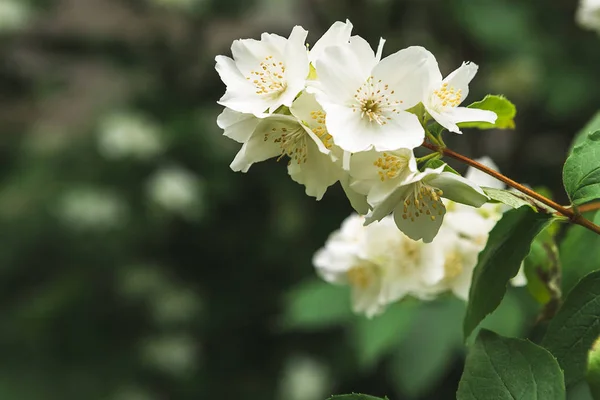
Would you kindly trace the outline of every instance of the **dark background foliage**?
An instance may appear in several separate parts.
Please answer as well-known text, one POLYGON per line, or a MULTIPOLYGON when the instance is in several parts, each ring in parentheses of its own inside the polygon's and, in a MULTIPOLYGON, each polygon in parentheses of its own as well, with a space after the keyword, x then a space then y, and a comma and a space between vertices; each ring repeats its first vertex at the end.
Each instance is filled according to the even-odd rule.
MULTIPOLYGON (((378 324, 348 315, 347 292, 313 285, 312 254, 351 211, 339 187, 332 188, 320 203, 304 195, 304 189, 288 178, 283 164, 272 161, 253 166, 248 174, 234 174, 228 167, 239 145, 221 136, 215 122, 224 87, 214 70, 214 56, 226 54, 233 39, 258 36, 264 31, 287 35, 295 23, 305 26, 312 44, 336 20, 351 19, 358 34, 375 44, 380 36, 387 38, 386 54, 409 45, 422 45, 434 52, 446 74, 468 59, 481 65, 468 100, 476 101, 488 93, 506 94, 518 107, 515 131, 470 131, 448 140, 449 146, 474 157, 490 155, 507 175, 533 186, 548 186, 559 201, 566 201, 560 183, 561 167, 573 134, 598 110, 600 91, 598 36, 575 26, 576 1, 460 0, 452 1, 326 0, 1 0, 0 5, 0 283, 0 400, 90 399, 131 400, 190 399, 259 399, 316 400, 332 393, 363 391, 392 398, 453 399, 462 366, 460 328, 463 305, 451 300, 420 306, 418 313, 401 309, 378 324), (107 115, 123 112, 140 116, 157 130, 163 149, 153 157, 105 157, 97 144, 107 115), (194 201, 179 208, 153 198, 150 182, 164 170, 184 172, 191 182, 194 201), (30 11, 24 20, 2 11, 9 3, 25 4, 30 11), (410 370, 434 366, 432 375, 411 376, 410 370), (289 299, 299 289, 301 299, 289 299)), ((526 311, 513 304, 497 324, 512 333, 519 332, 526 311)), ((525 291, 515 291, 512 298, 528 300, 525 291)))

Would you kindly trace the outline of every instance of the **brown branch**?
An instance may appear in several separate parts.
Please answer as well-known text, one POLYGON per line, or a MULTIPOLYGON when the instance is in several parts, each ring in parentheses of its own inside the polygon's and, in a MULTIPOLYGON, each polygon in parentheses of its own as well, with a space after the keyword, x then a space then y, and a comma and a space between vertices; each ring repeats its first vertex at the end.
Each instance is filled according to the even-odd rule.
MULTIPOLYGON (((442 154, 460 161, 481 171, 499 180, 512 187, 555 210, 560 214, 568 218, 571 222, 582 226, 600 235, 600 227, 580 215, 570 208, 567 208, 545 197, 498 172, 493 170, 482 164, 472 159, 455 152, 447 148, 439 148, 425 141, 422 146, 442 154)), ((581 211, 581 207, 578 209, 581 211)))
POLYGON ((583 205, 578 207, 578 211, 581 213, 587 212, 590 211, 600 210, 600 202, 593 202, 595 203, 591 203, 583 205))

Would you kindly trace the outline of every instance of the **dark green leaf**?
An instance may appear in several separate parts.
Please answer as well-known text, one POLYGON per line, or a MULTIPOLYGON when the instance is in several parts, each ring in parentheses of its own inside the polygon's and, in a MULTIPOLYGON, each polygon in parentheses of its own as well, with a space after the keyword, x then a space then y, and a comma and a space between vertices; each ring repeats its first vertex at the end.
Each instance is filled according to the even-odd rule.
POLYGON ((457 124, 461 128, 467 128, 490 129, 494 128, 505 129, 514 129, 515 127, 514 119, 516 115, 516 107, 508 100, 505 97, 496 95, 487 95, 483 100, 470 104, 467 108, 473 108, 492 111, 497 114, 497 119, 495 123, 481 122, 466 122, 457 124))
POLYGON ((386 354, 394 347, 400 344, 411 326, 417 311, 417 302, 408 300, 392 305, 382 314, 371 319, 363 318, 358 319, 353 328, 353 337, 359 363, 364 368, 371 368, 382 356, 386 354))
POLYGON ((490 233, 486 246, 479 256, 477 265, 473 273, 473 277, 469 295, 469 301, 463 326, 465 338, 467 338, 479 323, 500 304, 509 282, 517 273, 523 260, 529 252, 530 246, 534 238, 548 223, 553 218, 550 214, 537 213, 528 207, 520 207, 520 208, 506 212, 490 233))
POLYGON ((474 344, 467 355, 464 371, 458 389, 457 400, 509 400, 520 399, 565 400, 565 387, 561 370, 555 358, 545 349, 526 340, 502 337, 490 331, 481 330, 474 344))
POLYGON ((443 161, 439 159, 434 159, 427 161, 424 166, 424 168, 429 168, 434 169, 438 168, 443 165, 444 165, 444 172, 450 172, 455 174, 460 175, 458 172, 443 161))
POLYGON ((493 200, 504 204, 516 209, 522 206, 527 206, 533 209, 535 211, 552 212, 554 211, 532 198, 520 192, 506 190, 486 187, 482 187, 485 193, 493 200))
POLYGON ((330 326, 338 325, 353 318, 354 315, 351 309, 349 291, 347 287, 337 286, 321 281, 310 281, 296 287, 287 297, 283 320, 281 322, 283 327, 287 329, 301 329, 312 330, 330 326))
POLYGON ((551 231, 552 224, 538 234, 531 246, 530 252, 526 258, 524 264, 524 271, 527 278, 527 287, 532 296, 541 304, 546 304, 552 301, 556 302, 560 301, 561 294, 560 283, 560 262, 558 249, 551 231))
POLYGON ((581 144, 576 147, 566 161, 563 170, 563 180, 564 186, 569 197, 573 205, 580 205, 596 199, 600 199, 600 130, 588 135, 581 144))
POLYGON ((600 271, 595 271, 586 276, 571 290, 562 306, 550 323, 541 344, 548 349, 558 360, 561 367, 565 372, 565 383, 570 385, 583 379, 586 373, 588 353, 593 343, 600 334, 600 271))
POLYGON ((570 152, 572 152, 575 147, 583 143, 587 139, 588 135, 600 129, 600 112, 597 112, 595 115, 576 135, 571 146, 570 152))
MULTIPOLYGON (((560 255, 562 267, 562 287, 564 293, 568 293, 575 284, 584 276, 590 272, 600 269, 600 236, 579 225, 571 225, 567 230, 565 237, 560 245, 560 255)), ((591 220, 596 224, 600 224, 600 211, 583 214, 585 217, 591 220)))

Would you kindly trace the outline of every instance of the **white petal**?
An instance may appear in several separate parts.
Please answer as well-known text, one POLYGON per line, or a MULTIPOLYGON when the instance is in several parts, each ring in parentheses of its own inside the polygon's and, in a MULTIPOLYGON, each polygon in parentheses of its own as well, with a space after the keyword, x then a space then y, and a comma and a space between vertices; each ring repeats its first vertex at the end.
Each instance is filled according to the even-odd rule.
MULTIPOLYGON (((505 184, 497 179, 478 169, 471 167, 469 167, 465 175, 466 179, 480 186, 501 189, 505 189, 505 184)), ((474 160, 495 171, 499 171, 498 167, 493 161, 490 157, 487 156, 474 160)))
POLYGON ((370 45, 366 40, 359 36, 352 36, 349 40, 349 46, 351 50, 356 57, 360 62, 356 66, 360 68, 362 76, 367 77, 371 75, 371 72, 377 63, 378 61, 374 52, 370 45))
POLYGON ((389 118, 384 125, 379 125, 374 122, 367 122, 366 118, 363 119, 369 129, 362 132, 370 141, 370 142, 377 151, 383 151, 394 150, 402 148, 407 149, 413 149, 420 146, 423 142, 425 135, 424 130, 416 115, 402 111, 398 111, 397 113, 389 114, 389 118))
POLYGON ((367 202, 372 206, 372 211, 367 214, 365 220, 365 226, 375 221, 380 221, 394 211, 398 205, 403 203, 409 193, 412 189, 412 185, 395 186, 393 181, 390 183, 374 186, 367 197, 367 202))
POLYGON ((260 121, 260 119, 251 114, 240 113, 227 108, 225 108, 221 114, 217 118, 217 125, 224 130, 224 135, 240 143, 247 141, 260 121))
POLYGON ((240 39, 234 41, 232 44, 231 49, 234 60, 237 67, 243 76, 249 76, 251 71, 256 70, 259 68, 260 63, 270 56, 276 57, 280 62, 283 55, 275 50, 275 49, 264 42, 253 39, 240 39))
POLYGON ((286 45, 284 56, 284 64, 286 69, 284 75, 287 86, 286 90, 280 95, 279 103, 290 107, 295 98, 304 88, 309 71, 308 53, 305 44, 306 37, 308 32, 299 26, 295 26, 292 31, 286 45))
POLYGON ((394 211, 394 220, 398 228, 411 239, 416 240, 422 239, 424 243, 428 243, 432 242, 441 227, 446 210, 444 205, 440 200, 436 201, 430 197, 423 197, 421 201, 422 203, 422 209, 428 209, 435 212, 436 215, 428 215, 424 212, 418 212, 413 200, 406 208, 408 212, 404 212, 405 205, 401 202, 397 206, 394 211))
POLYGON ((389 97, 393 100, 402 101, 402 108, 407 109, 412 107, 421 102, 425 87, 428 83, 426 65, 435 60, 432 54, 424 48, 417 46, 413 46, 408 48, 401 50, 386 57, 377 64, 373 70, 372 74, 376 79, 380 79, 391 88, 394 90, 394 94, 389 97))
POLYGON ((340 21, 335 22, 312 47, 309 54, 310 61, 314 63, 322 54, 325 48, 334 45, 341 45, 347 43, 349 40, 353 26, 348 19, 345 23, 340 21))
POLYGON ((216 65, 215 67, 221 79, 227 86, 236 87, 240 90, 244 90, 241 88, 246 88, 251 89, 252 85, 248 83, 243 75, 238 68, 234 60, 230 58, 225 56, 220 55, 215 57, 216 65))
POLYGON ((359 59, 353 51, 349 44, 344 46, 331 46, 326 48, 323 52, 322 56, 316 61, 315 66, 320 83, 321 81, 320 89, 323 94, 316 97, 323 106, 325 102, 342 105, 346 105, 348 101, 352 101, 356 89, 360 87, 368 77, 370 72, 362 72, 366 68, 361 66, 361 64, 371 65, 373 61, 359 59))
POLYGON ((497 119, 497 114, 491 111, 472 108, 460 107, 453 108, 449 108, 447 112, 449 118, 453 120, 454 123, 469 122, 484 122, 495 123, 497 119))
POLYGON ((253 163, 246 159, 246 155, 247 143, 244 143, 234 158, 234 159, 230 165, 230 167, 233 171, 246 173, 249 169, 253 163))
POLYGON ((323 154, 315 142, 310 142, 307 146, 307 162, 299 163, 292 159, 288 165, 288 172, 293 180, 305 186, 307 195, 314 197, 318 200, 322 198, 328 187, 332 185, 339 180, 343 172, 339 166, 335 165, 328 154, 323 154))
POLYGON ((380 38, 375 57, 375 59, 377 63, 380 62, 381 58, 382 58, 383 48, 386 41, 385 39, 381 38, 380 38))
POLYGON ((479 207, 487 202, 490 199, 485 195, 483 191, 479 186, 463 177, 450 172, 443 172, 438 175, 429 177, 426 179, 427 183, 433 187, 440 188, 443 192, 443 197, 453 201, 475 207, 479 207))
POLYGON ((448 130, 448 131, 461 134, 462 133, 459 128, 447 112, 438 112, 435 108, 431 108, 429 104, 425 104, 425 108, 432 118, 442 126, 448 130))
POLYGON ((349 184, 349 180, 350 178, 348 174, 346 174, 340 179, 340 183, 352 207, 355 211, 361 215, 366 215, 370 209, 369 205, 366 200, 366 195, 361 194, 352 189, 349 184))
POLYGON ((446 77, 443 81, 444 83, 448 83, 449 87, 453 87, 457 90, 461 90, 461 97, 463 101, 468 96, 469 90, 469 84, 476 74, 478 69, 477 65, 471 62, 464 62, 461 66, 446 77))

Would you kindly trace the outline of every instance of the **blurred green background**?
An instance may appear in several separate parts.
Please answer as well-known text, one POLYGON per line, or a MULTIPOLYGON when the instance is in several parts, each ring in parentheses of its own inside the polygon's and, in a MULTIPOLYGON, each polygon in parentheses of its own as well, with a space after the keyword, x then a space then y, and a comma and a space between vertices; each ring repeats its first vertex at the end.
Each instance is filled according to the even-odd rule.
MULTIPOLYGON (((516 131, 468 131, 447 141, 450 147, 475 157, 490 155, 507 175, 528 184, 548 186, 560 201, 566 201, 560 186, 561 166, 573 135, 600 106, 600 38, 581 29, 574 24, 575 1, 443 0, 0 0, 0 373, 0 400, 165 400, 169 399, 322 400, 329 394, 356 391, 402 399, 453 399, 462 368, 461 318, 465 307, 459 300, 443 299, 423 305, 407 300, 373 321, 351 315, 347 290, 318 282, 311 264, 312 255, 351 211, 339 186, 332 187, 320 203, 304 195, 304 189, 290 180, 283 164, 272 161, 256 165, 246 174, 233 173, 228 166, 240 145, 223 137, 215 122, 220 109, 216 102, 225 89, 214 69, 214 56, 226 54, 233 39, 259 36, 264 30, 287 36, 296 23, 306 27, 311 44, 336 20, 351 19, 357 33, 374 44, 382 36, 387 39, 385 55, 409 45, 423 45, 435 54, 445 74, 467 59, 481 65, 467 101, 476 101, 488 93, 506 94, 518 107, 516 131)), ((514 290, 488 323, 503 334, 522 335, 530 328, 538 310, 524 289, 514 290)))

